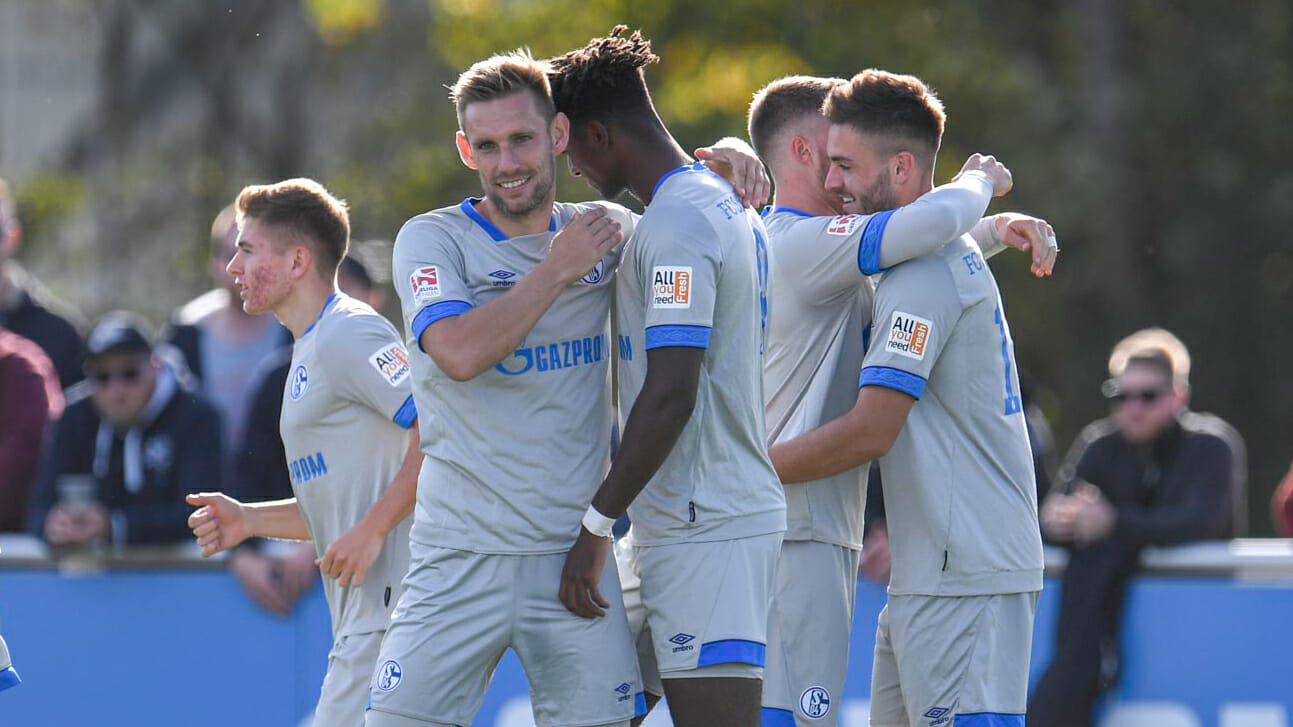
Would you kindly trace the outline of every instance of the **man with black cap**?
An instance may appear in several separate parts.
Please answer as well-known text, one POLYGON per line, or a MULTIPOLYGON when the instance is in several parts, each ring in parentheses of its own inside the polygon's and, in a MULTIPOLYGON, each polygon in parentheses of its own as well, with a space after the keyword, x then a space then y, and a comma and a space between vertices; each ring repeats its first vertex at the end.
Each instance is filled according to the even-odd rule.
POLYGON ((77 401, 73 396, 55 430, 40 471, 28 521, 33 532, 52 546, 120 545, 181 541, 188 535, 186 493, 218 489, 221 426, 218 412, 203 398, 178 386, 174 372, 154 354, 147 324, 132 313, 116 312, 103 317, 89 336, 85 372, 90 394, 77 401))

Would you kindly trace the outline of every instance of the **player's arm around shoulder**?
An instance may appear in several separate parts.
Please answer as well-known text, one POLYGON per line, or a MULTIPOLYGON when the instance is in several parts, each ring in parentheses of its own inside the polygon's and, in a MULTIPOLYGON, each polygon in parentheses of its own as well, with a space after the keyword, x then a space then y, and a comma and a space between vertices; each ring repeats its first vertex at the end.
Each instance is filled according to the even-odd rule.
MULTIPOLYGON (((609 217, 605 209, 597 208, 581 214, 572 219, 554 236, 545 259, 527 274, 509 291, 478 307, 467 305, 454 310, 445 310, 443 315, 423 324, 410 326, 420 346, 446 375, 456 381, 467 381, 492 368, 513 352, 565 288, 589 272, 622 238, 620 226, 609 217)), ((465 291, 468 283, 460 277, 450 281, 465 291)))

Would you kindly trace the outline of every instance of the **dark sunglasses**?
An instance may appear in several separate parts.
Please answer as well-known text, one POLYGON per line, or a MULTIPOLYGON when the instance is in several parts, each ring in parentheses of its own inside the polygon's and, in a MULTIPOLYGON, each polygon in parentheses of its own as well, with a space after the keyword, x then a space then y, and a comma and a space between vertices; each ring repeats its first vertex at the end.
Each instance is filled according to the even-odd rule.
POLYGON ((135 367, 129 367, 116 370, 93 370, 88 372, 88 376, 95 385, 104 386, 114 380, 119 380, 127 384, 132 384, 137 382, 140 378, 142 374, 142 367, 137 366, 135 367))
POLYGON ((1167 391, 1160 389, 1145 389, 1141 390, 1136 390, 1116 391, 1108 395, 1107 398, 1116 405, 1120 405, 1129 400, 1137 401, 1145 405, 1149 405, 1154 403, 1159 399, 1167 395, 1167 391))

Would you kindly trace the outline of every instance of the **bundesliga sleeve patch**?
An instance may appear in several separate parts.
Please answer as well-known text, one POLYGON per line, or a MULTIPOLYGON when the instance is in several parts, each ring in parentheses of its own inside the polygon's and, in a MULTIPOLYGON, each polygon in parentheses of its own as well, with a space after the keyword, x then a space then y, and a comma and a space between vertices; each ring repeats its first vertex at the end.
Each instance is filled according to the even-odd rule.
POLYGON ((369 362, 392 387, 397 387, 409 377, 411 371, 408 353, 403 345, 396 343, 391 343, 373 352, 368 358, 369 362))
POLYGON ((827 228, 828 234, 839 236, 848 236, 854 233, 864 220, 864 215, 848 214, 837 216, 832 218, 827 228))
POLYGON ((441 296, 441 289, 438 283, 438 270, 436 266, 428 266, 417 269, 410 277, 409 282, 415 305, 421 306, 441 296))
POLYGON ((933 332, 933 325, 931 321, 902 311, 894 311, 885 346, 885 351, 917 360, 924 360, 928 342, 933 332))
POLYGON ((651 307, 657 309, 683 309, 690 308, 691 302, 692 268, 688 266, 679 267, 673 266, 657 266, 653 268, 652 280, 651 307))

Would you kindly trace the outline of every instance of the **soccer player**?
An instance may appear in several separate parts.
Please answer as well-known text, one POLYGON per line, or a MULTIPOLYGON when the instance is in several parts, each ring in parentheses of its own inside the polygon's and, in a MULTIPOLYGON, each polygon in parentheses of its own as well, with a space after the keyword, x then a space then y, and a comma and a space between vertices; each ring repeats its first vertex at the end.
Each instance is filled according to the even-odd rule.
MULTIPOLYGON (((774 178, 777 199, 763 215, 770 237, 771 274, 765 388, 769 444, 789 440, 847 412, 857 398, 857 377, 871 330, 873 287, 869 276, 909 259, 930 253, 968 231, 982 245, 985 258, 1009 245, 1034 251, 1037 272, 1047 275, 1054 257, 1045 241, 1051 230, 1044 221, 1010 213, 978 220, 991 198, 984 184, 967 174, 894 212, 880 234, 870 227, 876 216, 842 215, 840 196, 824 188, 827 171, 826 141, 830 124, 820 109, 829 91, 844 80, 793 75, 773 82, 756 94, 749 115, 749 136, 774 178)), ((832 727, 839 721, 837 700, 844 684, 863 530, 867 467, 863 466, 814 482, 786 486, 788 531, 783 542, 771 608, 762 715, 763 727, 832 727)))
POLYGON ((281 428, 295 498, 247 505, 217 492, 187 496, 188 503, 198 507, 188 520, 206 556, 232 548, 250 536, 314 541, 332 620, 334 641, 313 724, 351 726, 362 723, 370 677, 408 561, 408 534, 422 456, 418 448, 417 412, 411 396, 409 357, 393 326, 366 304, 337 291, 337 268, 348 247, 349 223, 346 206, 311 179, 291 179, 273 185, 244 187, 237 200, 239 223, 237 250, 228 265, 247 313, 273 312, 295 337, 289 378, 283 397, 281 428))
MULTIPOLYGON (((772 448, 772 457, 783 482, 819 481, 881 456, 893 563, 888 602, 879 619, 872 683, 871 724, 877 727, 955 723, 959 726, 1023 724, 1033 617, 1043 576, 1032 461, 1024 422, 1010 336, 995 281, 974 241, 964 236, 932 253, 887 271, 876 289, 874 333, 864 361, 854 408, 816 430, 772 448)), ((866 228, 878 236, 901 218, 897 209, 929 192, 944 119, 941 102, 918 79, 869 69, 831 90, 824 109, 829 119, 827 187, 841 194, 846 212, 871 215, 866 228)), ((974 156, 954 183, 978 184, 981 196, 1005 194, 1011 186, 1010 172, 990 158, 974 156)))
POLYGON ((673 721, 679 727, 750 725, 758 722, 770 590, 786 514, 782 490, 766 452, 762 402, 763 295, 767 273, 763 228, 754 212, 743 207, 732 186, 692 161, 672 137, 655 112, 641 70, 656 59, 647 40, 620 25, 609 35, 554 60, 553 90, 557 108, 571 118, 569 159, 572 171, 609 199, 627 189, 648 205, 627 246, 617 280, 617 315, 620 334, 620 403, 630 410, 613 467, 592 500, 561 577, 561 599, 572 612, 589 618, 601 616, 620 584, 608 581, 611 524, 630 507, 640 593, 673 721))

